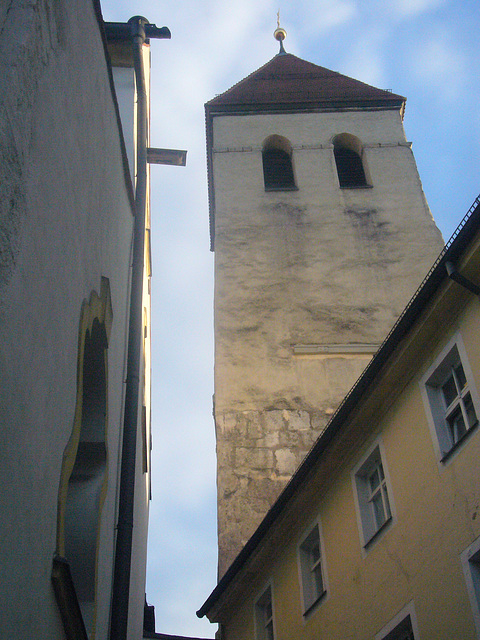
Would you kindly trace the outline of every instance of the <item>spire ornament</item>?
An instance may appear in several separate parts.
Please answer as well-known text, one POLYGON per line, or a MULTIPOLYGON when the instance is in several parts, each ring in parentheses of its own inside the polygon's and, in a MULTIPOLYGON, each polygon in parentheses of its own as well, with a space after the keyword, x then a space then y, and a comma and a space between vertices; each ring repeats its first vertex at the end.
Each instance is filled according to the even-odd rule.
POLYGON ((286 52, 283 45, 283 41, 285 38, 287 34, 286 30, 284 28, 280 27, 280 11, 278 11, 277 14, 277 27, 273 34, 275 39, 280 42, 280 49, 279 54, 285 54, 286 52))

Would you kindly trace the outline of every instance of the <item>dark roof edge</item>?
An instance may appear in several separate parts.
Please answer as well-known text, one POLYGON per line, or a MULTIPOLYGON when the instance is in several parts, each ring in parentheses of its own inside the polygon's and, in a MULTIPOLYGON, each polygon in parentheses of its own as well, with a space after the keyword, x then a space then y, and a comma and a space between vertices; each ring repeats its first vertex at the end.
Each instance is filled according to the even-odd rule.
POLYGON ((369 98, 348 99, 339 98, 335 99, 327 99, 297 102, 268 102, 246 103, 211 104, 207 103, 206 106, 211 116, 222 115, 239 115, 269 113, 275 112, 284 113, 313 112, 326 112, 343 110, 347 111, 359 109, 364 110, 396 110, 402 107, 406 103, 406 98, 402 98, 387 100, 381 98, 367 99, 369 98))
POLYGON ((272 525, 286 507, 298 488, 309 475, 318 459, 339 431, 343 424, 362 396, 374 381, 392 353, 415 322, 417 318, 441 283, 448 278, 445 262, 456 260, 463 252, 480 226, 480 194, 474 202, 454 232, 430 270, 377 352, 353 387, 343 400, 321 435, 258 527, 197 613, 197 617, 203 617, 219 599, 259 545, 272 525))

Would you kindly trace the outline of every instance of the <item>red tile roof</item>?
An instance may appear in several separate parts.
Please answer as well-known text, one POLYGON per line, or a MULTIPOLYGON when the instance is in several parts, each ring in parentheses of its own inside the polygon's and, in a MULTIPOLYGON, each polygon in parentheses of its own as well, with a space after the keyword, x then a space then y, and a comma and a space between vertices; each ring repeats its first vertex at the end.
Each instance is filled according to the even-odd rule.
POLYGON ((207 103, 207 108, 212 111, 233 111, 301 109, 341 107, 401 107, 405 101, 404 97, 374 87, 301 59, 291 54, 277 54, 276 56, 260 68, 225 92, 216 97, 207 103))

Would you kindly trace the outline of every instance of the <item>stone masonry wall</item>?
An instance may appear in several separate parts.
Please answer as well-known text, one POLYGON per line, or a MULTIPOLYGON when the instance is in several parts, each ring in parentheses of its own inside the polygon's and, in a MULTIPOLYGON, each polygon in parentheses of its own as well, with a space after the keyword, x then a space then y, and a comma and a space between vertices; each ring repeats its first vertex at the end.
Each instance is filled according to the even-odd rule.
POLYGON ((406 141, 400 113, 386 110, 295 114, 267 114, 236 116, 218 116, 214 119, 213 178, 215 193, 215 417, 217 434, 218 482, 219 569, 221 576, 256 528, 337 407, 388 332, 444 245, 427 206, 410 144, 406 141), (283 135, 291 142, 297 191, 265 192, 261 152, 264 139, 273 134, 283 135), (360 138, 371 184, 369 188, 340 190, 333 155, 332 137, 345 131, 360 138))

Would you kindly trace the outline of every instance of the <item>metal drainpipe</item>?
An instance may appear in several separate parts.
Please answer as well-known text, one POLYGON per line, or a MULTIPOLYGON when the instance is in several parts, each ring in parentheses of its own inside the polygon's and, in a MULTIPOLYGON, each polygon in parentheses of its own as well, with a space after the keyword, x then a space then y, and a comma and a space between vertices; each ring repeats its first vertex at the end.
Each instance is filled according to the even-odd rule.
POLYGON ((143 320, 142 301, 143 293, 144 259, 147 182, 147 101, 143 61, 143 47, 146 37, 170 38, 170 32, 165 28, 159 29, 140 16, 134 16, 129 21, 133 44, 134 69, 137 95, 137 167, 135 191, 135 209, 133 253, 126 382, 118 516, 110 627, 110 640, 126 640, 127 634, 133 529, 138 408, 143 320))

